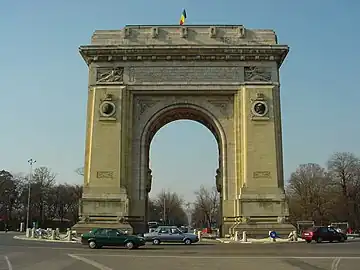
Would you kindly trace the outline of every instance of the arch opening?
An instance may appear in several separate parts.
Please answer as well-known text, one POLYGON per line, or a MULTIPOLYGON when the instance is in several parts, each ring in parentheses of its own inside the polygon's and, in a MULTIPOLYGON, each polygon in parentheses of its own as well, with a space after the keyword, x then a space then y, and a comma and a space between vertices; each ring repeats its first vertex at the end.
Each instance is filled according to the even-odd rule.
POLYGON ((213 180, 218 192, 220 196, 220 216, 222 216, 222 203, 224 192, 224 181, 226 172, 224 170, 225 159, 226 155, 225 150, 226 140, 224 132, 219 122, 213 114, 200 106, 189 104, 174 104, 176 105, 171 105, 156 112, 149 120, 146 124, 141 137, 141 168, 142 168, 140 185, 139 189, 141 194, 139 194, 146 202, 146 207, 145 220, 148 221, 148 210, 149 192, 151 191, 152 179, 150 164, 150 149, 153 138, 158 131, 165 126, 178 120, 190 120, 201 124, 209 130, 213 135, 217 143, 218 167, 214 172, 213 180))

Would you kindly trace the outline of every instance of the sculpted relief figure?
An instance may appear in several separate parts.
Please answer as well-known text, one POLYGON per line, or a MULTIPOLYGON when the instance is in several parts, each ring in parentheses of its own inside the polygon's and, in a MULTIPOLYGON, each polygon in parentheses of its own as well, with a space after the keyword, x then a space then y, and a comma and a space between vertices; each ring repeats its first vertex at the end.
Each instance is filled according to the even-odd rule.
POLYGON ((150 169, 148 169, 146 181, 146 191, 149 193, 151 191, 152 179, 152 170, 150 169))
POLYGON ((266 82, 271 81, 271 71, 270 71, 265 68, 253 66, 249 67, 245 67, 245 80, 248 81, 253 81, 266 82))
POLYGON ((123 80, 123 68, 119 67, 117 67, 109 71, 105 72, 101 74, 100 75, 97 81, 98 83, 105 82, 122 82, 123 80))
POLYGON ((220 192, 221 192, 222 188, 221 177, 221 171, 222 170, 218 169, 216 171, 216 183, 217 191, 220 192))

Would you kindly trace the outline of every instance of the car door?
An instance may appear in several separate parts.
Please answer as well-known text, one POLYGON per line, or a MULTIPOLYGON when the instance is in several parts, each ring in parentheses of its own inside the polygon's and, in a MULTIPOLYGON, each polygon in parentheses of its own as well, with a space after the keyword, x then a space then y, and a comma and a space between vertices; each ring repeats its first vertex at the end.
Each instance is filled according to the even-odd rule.
POLYGON ((158 232, 158 238, 163 242, 167 242, 171 241, 170 235, 170 231, 169 228, 163 227, 164 228, 160 228, 160 230, 158 232))
POLYGON ((320 237, 321 237, 323 241, 329 241, 330 237, 329 236, 329 232, 327 227, 321 227, 319 230, 320 237))
POLYGON ((183 238, 183 234, 179 229, 175 228, 171 228, 170 231, 170 237, 169 237, 171 242, 182 242, 183 238))
POLYGON ((95 232, 94 236, 95 234, 95 240, 97 244, 101 246, 105 246, 108 245, 108 240, 107 229, 99 229, 95 232))
POLYGON ((108 245, 115 246, 123 246, 125 242, 126 238, 126 235, 115 229, 110 229, 107 231, 108 239, 110 240, 108 240, 110 244, 108 245))
POLYGON ((328 230, 329 237, 328 238, 329 241, 337 241, 339 240, 341 235, 333 228, 331 227, 329 227, 328 230))

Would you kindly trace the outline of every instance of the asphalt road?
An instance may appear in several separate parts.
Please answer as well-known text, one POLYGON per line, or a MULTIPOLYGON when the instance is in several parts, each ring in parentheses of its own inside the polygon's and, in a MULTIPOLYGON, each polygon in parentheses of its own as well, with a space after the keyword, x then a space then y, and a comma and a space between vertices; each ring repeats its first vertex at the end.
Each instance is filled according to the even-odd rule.
POLYGON ((207 243, 188 246, 180 244, 154 246, 148 245, 137 250, 128 250, 121 248, 105 248, 98 250, 91 250, 81 245, 69 243, 52 243, 18 240, 13 239, 14 234, 6 234, 0 233, 0 270, 37 270, 41 269, 52 270, 115 270, 119 269, 136 270, 141 269, 152 270, 165 269, 176 270, 190 269, 205 270, 226 269, 308 270, 355 270, 360 269, 360 242, 308 244, 304 243, 254 244, 227 244, 207 243))

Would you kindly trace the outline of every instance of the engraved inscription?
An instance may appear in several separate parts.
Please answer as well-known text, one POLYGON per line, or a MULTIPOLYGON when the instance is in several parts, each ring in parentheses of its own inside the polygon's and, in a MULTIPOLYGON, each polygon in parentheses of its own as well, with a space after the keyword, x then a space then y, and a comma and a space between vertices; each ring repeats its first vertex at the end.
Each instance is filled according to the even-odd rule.
POLYGON ((183 83, 192 82, 238 82, 243 80, 243 68, 239 67, 135 67, 135 83, 148 82, 162 82, 166 81, 183 83))
POLYGON ((253 178, 271 178, 271 174, 270 171, 257 171, 253 172, 253 178))
POLYGON ((272 77, 271 74, 271 70, 268 68, 253 66, 249 67, 245 67, 244 69, 244 73, 245 81, 260 82, 267 82, 271 81, 272 77))
POLYGON ((244 42, 238 37, 229 36, 225 36, 218 39, 220 40, 220 41, 227 44, 232 45, 238 45, 244 42))
POLYGON ((111 171, 97 171, 97 178, 113 178, 113 172, 111 171))
POLYGON ((97 83, 102 83, 100 84, 107 83, 122 83, 123 81, 123 74, 124 70, 123 67, 116 67, 112 69, 106 68, 99 68, 97 71, 97 83))

